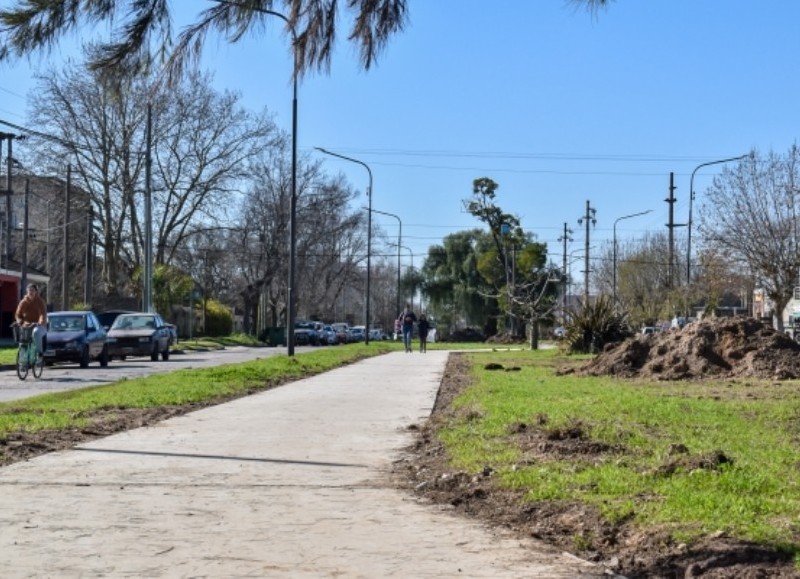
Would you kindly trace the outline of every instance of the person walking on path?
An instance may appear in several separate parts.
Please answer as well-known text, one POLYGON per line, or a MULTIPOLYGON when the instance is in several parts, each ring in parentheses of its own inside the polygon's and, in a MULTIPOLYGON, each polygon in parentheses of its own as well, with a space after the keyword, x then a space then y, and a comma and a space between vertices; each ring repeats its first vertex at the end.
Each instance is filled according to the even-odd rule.
POLYGON ((418 329, 420 345, 420 352, 425 353, 427 349, 427 339, 428 333, 430 329, 430 325, 427 319, 425 314, 421 314, 419 318, 418 325, 418 329))
POLYGON ((398 319, 401 322, 402 326, 403 339, 405 348, 405 352, 409 353, 412 352, 412 340, 413 326, 417 319, 409 304, 406 304, 405 308, 398 319))

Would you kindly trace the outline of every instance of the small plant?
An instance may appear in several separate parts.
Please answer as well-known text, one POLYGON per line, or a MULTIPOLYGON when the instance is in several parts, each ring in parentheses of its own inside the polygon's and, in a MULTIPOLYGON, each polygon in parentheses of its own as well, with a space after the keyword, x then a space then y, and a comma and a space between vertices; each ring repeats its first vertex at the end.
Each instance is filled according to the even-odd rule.
POLYGON ((628 319, 626 314, 616 312, 611 299, 605 296, 601 296, 593 303, 584 303, 580 310, 568 313, 568 322, 565 340, 567 350, 572 353, 596 353, 602 350, 606 344, 620 341, 633 335, 628 319))

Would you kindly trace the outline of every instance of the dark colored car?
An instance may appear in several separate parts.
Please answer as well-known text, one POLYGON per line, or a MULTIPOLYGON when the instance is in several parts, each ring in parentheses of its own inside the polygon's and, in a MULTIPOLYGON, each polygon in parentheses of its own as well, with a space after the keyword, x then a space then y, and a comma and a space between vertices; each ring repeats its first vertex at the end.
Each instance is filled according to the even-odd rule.
POLYGON ((122 314, 129 313, 137 313, 129 310, 109 310, 96 314, 97 319, 100 321, 101 326, 107 330, 109 330, 111 326, 117 317, 122 314))
POLYGON ((306 320, 295 320, 294 339, 295 345, 318 345, 318 340, 317 331, 314 322, 306 320))
POLYGON ((349 327, 346 323, 338 322, 330 325, 336 333, 337 337, 337 343, 344 344, 348 343, 349 339, 349 327))
POLYGON ((107 340, 109 356, 123 360, 128 356, 149 356, 153 362, 158 360, 159 354, 164 362, 169 359, 172 336, 171 331, 159 314, 141 312, 143 313, 126 313, 118 315, 108 332, 107 340))
POLYGON ((107 367, 110 358, 107 343, 107 334, 101 323, 93 313, 88 311, 63 311, 48 314, 49 328, 47 334, 44 358, 47 364, 66 362, 78 363, 82 369, 88 367, 91 361, 98 361, 101 367, 107 367))

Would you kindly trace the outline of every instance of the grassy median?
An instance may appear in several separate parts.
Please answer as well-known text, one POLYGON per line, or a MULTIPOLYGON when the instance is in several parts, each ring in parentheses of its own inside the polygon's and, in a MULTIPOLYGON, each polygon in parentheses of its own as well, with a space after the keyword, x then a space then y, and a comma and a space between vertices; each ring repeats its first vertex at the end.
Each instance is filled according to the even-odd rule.
POLYGON ((372 356, 382 354, 395 349, 391 344, 373 343, 368 346, 359 343, 342 347, 321 348, 293 357, 278 355, 254 361, 202 369, 187 369, 122 381, 111 384, 36 396, 19 400, 0 403, 0 439, 18 431, 52 430, 86 428, 105 410, 143 409, 174 406, 209 405, 270 388, 293 380, 327 371, 372 356))

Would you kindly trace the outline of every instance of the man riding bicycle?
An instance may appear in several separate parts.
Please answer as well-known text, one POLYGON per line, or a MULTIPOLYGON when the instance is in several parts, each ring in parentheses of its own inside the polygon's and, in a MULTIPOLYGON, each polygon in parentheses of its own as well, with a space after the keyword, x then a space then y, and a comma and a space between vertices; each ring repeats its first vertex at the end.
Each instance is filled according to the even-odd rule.
POLYGON ((16 322, 21 326, 25 326, 33 324, 39 324, 34 328, 32 337, 38 353, 41 356, 44 352, 44 346, 46 338, 47 310, 46 304, 39 294, 37 284, 28 284, 26 294, 19 303, 16 310, 15 317, 16 322))

